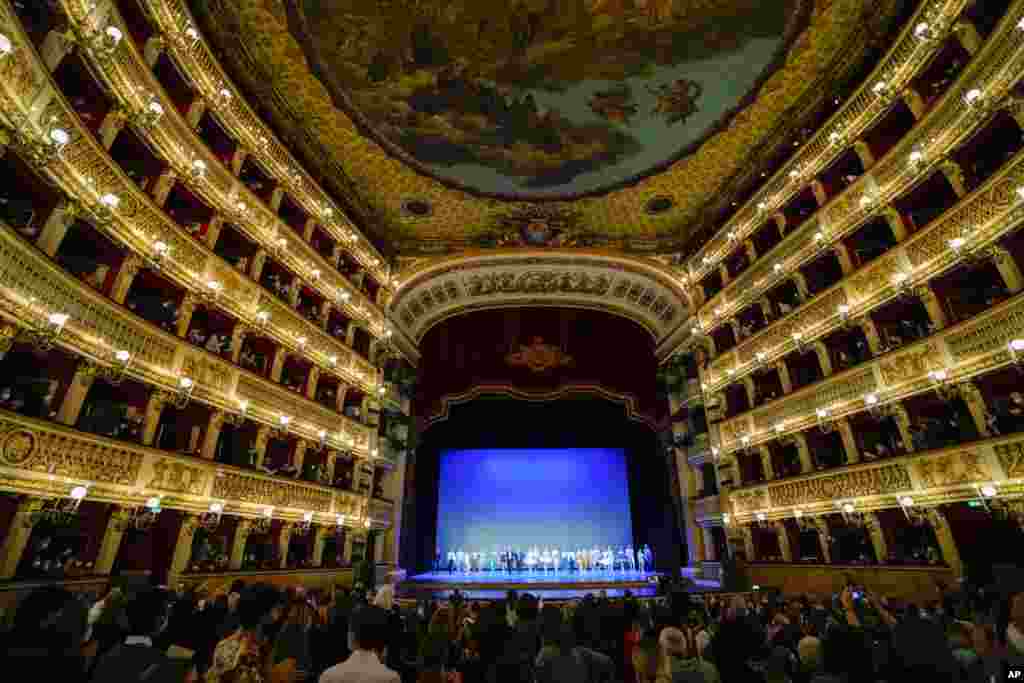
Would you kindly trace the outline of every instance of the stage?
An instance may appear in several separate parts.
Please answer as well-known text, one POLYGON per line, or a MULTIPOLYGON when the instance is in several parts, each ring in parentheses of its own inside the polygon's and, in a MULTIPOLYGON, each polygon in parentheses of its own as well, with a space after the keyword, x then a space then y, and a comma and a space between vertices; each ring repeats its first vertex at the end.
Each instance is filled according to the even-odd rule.
MULTIPOLYGON (((627 571, 535 571, 501 571, 457 572, 437 571, 416 575, 398 585, 398 593, 403 598, 447 598, 456 588, 468 598, 485 600, 503 598, 509 589, 553 599, 569 599, 602 592, 609 597, 621 597, 627 591, 638 597, 650 597, 657 594, 657 584, 660 574, 653 572, 627 571)), ((692 591, 716 590, 718 585, 711 582, 695 581, 692 591)))

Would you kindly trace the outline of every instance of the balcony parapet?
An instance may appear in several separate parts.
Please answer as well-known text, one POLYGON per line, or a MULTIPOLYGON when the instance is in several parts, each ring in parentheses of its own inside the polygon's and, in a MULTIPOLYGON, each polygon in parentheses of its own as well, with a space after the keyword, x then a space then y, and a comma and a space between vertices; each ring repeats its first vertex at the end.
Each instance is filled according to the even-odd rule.
POLYGON ((762 363, 771 363, 799 349, 793 334, 799 330, 802 334, 801 343, 807 345, 841 328, 846 322, 837 310, 840 305, 849 306, 846 321, 853 321, 962 263, 964 259, 947 246, 950 240, 967 235, 967 245, 964 251, 979 252, 1014 231, 1024 219, 1024 152, 1018 152, 997 174, 927 226, 877 259, 856 271, 734 349, 723 354, 710 364, 705 376, 709 392, 716 392, 751 373, 762 363), (901 286, 896 276, 905 276, 906 282, 901 286))
POLYGON ((368 269, 382 287, 390 290, 393 286, 383 256, 364 238, 355 246, 347 240, 348 233, 359 234, 358 228, 345 217, 315 180, 309 176, 267 125, 255 114, 240 91, 223 70, 213 52, 202 37, 186 3, 179 0, 143 0, 142 5, 182 69, 187 73, 199 92, 217 101, 217 93, 226 88, 232 95, 227 102, 219 102, 216 111, 221 124, 281 182, 289 187, 294 198, 309 215, 319 217, 323 215, 323 207, 330 206, 334 209, 334 220, 326 221, 325 230, 338 242, 344 244, 364 267, 368 269), (194 30, 194 36, 185 34, 190 27, 194 30))
MULTIPOLYGON (((215 304, 252 328, 258 328, 279 343, 310 360, 328 374, 337 374, 344 382, 356 385, 371 394, 377 388, 377 371, 369 362, 288 307, 275 300, 256 283, 244 276, 187 234, 164 214, 123 172, 91 135, 54 85, 47 70, 34 50, 20 49, 11 54, 0 66, 11 77, 0 78, 5 95, 0 108, 5 118, 30 117, 34 125, 53 119, 55 124, 70 132, 71 140, 59 157, 42 170, 59 185, 66 194, 80 202, 86 215, 97 228, 122 244, 146 263, 153 263, 155 242, 163 241, 172 256, 160 264, 161 273, 187 291, 199 295, 208 291, 207 282, 218 281, 224 286, 215 304), (92 214, 103 194, 114 193, 121 200, 116 208, 101 220, 92 214), (264 325, 257 319, 262 307, 271 308, 277 313, 264 325), (299 341, 304 337, 314 343, 305 346, 299 341)), ((18 20, 0 7, 0 20, 5 30, 18 34, 20 45, 29 45, 18 20)))
MULTIPOLYGON (((257 196, 244 186, 198 136, 171 101, 133 42, 124 40, 122 51, 130 58, 96 65, 96 72, 128 107, 141 110, 147 106, 150 94, 157 94, 165 114, 157 126, 139 130, 175 169, 187 169, 180 180, 189 181, 187 170, 194 159, 201 159, 206 165, 205 177, 200 181, 189 182, 189 186, 223 216, 235 216, 238 201, 243 201, 249 212, 245 220, 229 219, 251 239, 262 246, 291 270, 303 277, 305 284, 339 306, 348 317, 363 321, 367 330, 376 337, 383 339, 385 316, 376 304, 355 287, 305 241, 297 236, 288 239, 288 248, 275 250, 278 237, 292 235, 292 229, 257 196), (340 302, 339 295, 343 290, 352 298, 347 302, 340 302), (314 279, 309 275, 315 270, 320 270, 320 276, 314 279)), ((128 29, 116 8, 108 0, 110 21, 128 35, 128 29)), ((322 208, 308 213, 322 225, 322 208)), ((63 4, 69 13, 77 2, 65 0, 63 4)))
POLYGON ((754 521, 761 512, 767 521, 794 517, 796 509, 806 516, 839 512, 838 504, 850 502, 859 513, 899 506, 899 497, 910 496, 915 506, 928 506, 973 500, 981 497, 980 486, 994 486, 999 496, 1013 498, 1024 495, 1024 433, 872 462, 856 464, 817 473, 732 490, 729 497, 730 524, 744 524, 754 521))
POLYGON ((292 433, 316 442, 322 429, 345 445, 352 438, 352 450, 364 457, 377 447, 377 435, 374 429, 326 408, 250 371, 231 364, 219 356, 198 348, 135 316, 81 282, 21 240, 13 230, 5 226, 0 229, 0 316, 22 328, 31 330, 43 327, 50 312, 64 312, 69 318, 56 344, 74 354, 101 365, 110 364, 111 350, 127 350, 133 359, 125 375, 174 394, 181 376, 194 381, 193 399, 228 412, 238 412, 241 401, 248 401, 247 417, 278 428, 280 415, 294 416, 289 428, 292 433))
MULTIPOLYGON (((980 88, 988 102, 997 102, 1006 96, 1020 71, 1006 61, 1019 60, 1022 34, 1015 26, 1024 10, 1016 5, 947 93, 895 147, 867 173, 804 222, 771 251, 777 258, 762 258, 703 305, 690 323, 711 330, 802 264, 816 256, 820 248, 813 236, 820 230, 826 243, 852 232, 883 209, 889 201, 928 176, 922 169, 911 172, 905 159, 916 146, 929 162, 929 169, 937 166, 944 152, 971 133, 985 120, 969 112, 963 97, 969 89, 980 88), (858 206, 866 191, 874 194, 874 210, 866 212, 858 206), (778 275, 773 266, 778 263, 784 266, 778 275), (716 322, 715 309, 722 311, 716 322)), ((723 228, 720 234, 734 233, 740 243, 769 219, 774 208, 781 206, 805 188, 807 180, 826 168, 888 111, 894 99, 880 97, 872 91, 879 82, 887 83, 886 92, 900 92, 941 46, 941 41, 924 44, 911 31, 928 14, 954 19, 967 3, 953 2, 936 9, 924 4, 882 64, 848 102, 788 164, 723 228), (841 146, 831 141, 837 135, 846 142, 841 146), (756 209, 762 203, 771 210, 756 209), (799 168, 796 179, 789 175, 799 168)), ((735 247, 731 240, 719 237, 697 254, 690 281, 695 284, 735 247), (712 264, 705 266, 702 258, 716 251, 712 264)))
POLYGON ((737 450, 743 446, 752 446, 816 426, 818 422, 817 409, 829 410, 828 420, 835 420, 867 410, 866 396, 873 393, 879 407, 935 388, 930 371, 946 371, 950 385, 957 385, 979 375, 1012 365, 1013 361, 1008 346, 1012 339, 1024 337, 1024 292, 974 317, 917 342, 880 356, 859 366, 833 375, 754 410, 744 413, 718 424, 718 446, 723 454, 737 450))
MULTIPOLYGON (((212 501, 224 504, 223 514, 254 518, 264 516, 267 508, 272 508, 273 518, 300 523, 305 513, 314 512, 314 523, 336 525, 339 515, 356 515, 365 502, 365 497, 312 483, 283 478, 84 433, 61 425, 0 410, 0 471, 5 481, 4 489, 16 493, 42 497, 66 495, 72 486, 88 486, 88 500, 132 507, 144 505, 148 497, 161 496, 161 507, 199 514, 207 512, 212 501)), ((385 529, 388 524, 376 520, 390 520, 391 506, 385 501, 375 501, 371 509, 380 512, 373 525, 385 529)), ((344 518, 344 523, 350 525, 352 520, 344 518)))

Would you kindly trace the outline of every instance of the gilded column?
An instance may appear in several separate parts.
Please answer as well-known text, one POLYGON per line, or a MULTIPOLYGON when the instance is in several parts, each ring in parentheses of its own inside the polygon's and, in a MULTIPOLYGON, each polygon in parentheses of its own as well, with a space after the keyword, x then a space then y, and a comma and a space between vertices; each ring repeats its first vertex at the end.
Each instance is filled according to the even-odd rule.
POLYGON ((197 514, 183 513, 178 535, 174 548, 170 567, 168 571, 168 581, 170 585, 177 583, 177 578, 186 571, 191 557, 194 534, 200 524, 197 514))
POLYGON ((163 409, 169 397, 167 393, 161 390, 155 389, 151 391, 150 396, 145 407, 145 411, 142 440, 143 445, 152 446, 156 436, 163 409))
POLYGON ((254 281, 259 282, 266 262, 267 254, 265 250, 259 249, 253 256, 250 266, 249 275, 254 281))
POLYGON ((320 375, 320 371, 319 367, 314 365, 310 370, 307 380, 306 391, 306 397, 312 400, 315 400, 318 383, 320 375))
POLYGON ((125 118, 123 113, 114 108, 109 111, 101 122, 97 135, 102 145, 106 150, 110 150, 118 135, 125 126, 125 118))
POLYGON ((865 336, 870 351, 874 356, 881 352, 881 339, 876 325, 870 315, 866 315, 858 320, 858 324, 861 328, 865 336))
POLYGON ((306 222, 304 226, 303 233, 303 238, 308 244, 312 239, 312 238, 317 222, 315 218, 309 217, 306 222))
POLYGON ((718 561, 712 528, 709 526, 701 526, 701 535, 703 550, 703 557, 705 561, 710 562, 718 561))
POLYGON ((909 415, 904 407, 901 403, 894 403, 887 407, 894 420, 905 448, 909 452, 914 450, 911 436, 909 415))
POLYGON ((894 207, 888 207, 883 212, 883 216, 891 230, 895 240, 898 242, 904 242, 909 233, 903 217, 894 207))
POLYGON ((51 73, 55 72, 64 59, 71 51, 73 47, 73 43, 65 39, 62 33, 55 29, 48 32, 43 41, 39 49, 40 56, 47 68, 51 73))
POLYGON ((216 449, 223 426, 225 418, 225 413, 221 410, 212 410, 210 416, 203 438, 200 454, 202 458, 210 460, 214 459, 216 454, 216 449))
POLYGON ((802 433, 795 433, 792 437, 797 449, 802 474, 807 474, 814 471, 814 464, 809 449, 806 436, 802 433))
POLYGON ((389 544, 390 555, 385 561, 398 565, 402 524, 402 516, 404 505, 405 480, 407 465, 407 454, 403 451, 396 456, 395 470, 388 479, 386 493, 393 502, 391 518, 392 522, 391 532, 393 541, 389 544))
POLYGON ((984 41, 973 22, 967 18, 962 18, 955 23, 952 31, 965 51, 972 56, 979 52, 984 42, 984 41))
POLYGON ((884 531, 881 526, 881 522, 877 515, 873 512, 864 513, 865 517, 865 530, 868 534, 875 553, 876 559, 879 564, 885 564, 888 558, 888 549, 884 531))
POLYGON ((723 286, 727 285, 731 281, 731 277, 727 267, 724 263, 721 263, 718 268, 719 274, 723 284, 723 286))
POLYGON ((248 333, 248 329, 242 322, 237 322, 233 330, 230 343, 231 353, 231 361, 236 364, 239 363, 240 355, 246 337, 248 333))
POLYGON ((202 118, 206 111, 207 107, 205 100, 201 97, 196 97, 191 104, 187 112, 186 117, 187 123, 193 130, 197 130, 202 118))
POLYGON ((738 530, 741 535, 747 560, 751 562, 755 562, 757 561, 755 545, 754 544, 752 530, 749 525, 741 525, 738 530))
POLYGON ((165 52, 165 43, 161 36, 155 34, 147 40, 143 48, 143 54, 145 62, 151 69, 155 67, 160 57, 165 52))
POLYGON ((347 529, 345 535, 342 558, 343 565, 348 566, 352 565, 353 538, 355 531, 354 529, 347 529))
POLYGON ((168 167, 163 170, 157 178, 152 187, 152 195, 154 203, 161 208, 165 206, 168 198, 176 183, 178 178, 176 171, 172 168, 168 167))
POLYGON ((945 312, 939 300, 930 285, 924 284, 916 288, 915 291, 925 308, 929 318, 932 324, 936 330, 944 329, 948 324, 948 320, 945 312))
POLYGON ((32 515, 38 510, 42 503, 42 499, 26 496, 19 501, 16 512, 4 536, 2 546, 0 546, 0 579, 7 580, 13 578, 30 539, 33 526, 32 515))
POLYGON ((783 393, 788 394, 793 391, 793 387, 791 377, 788 366, 784 360, 781 359, 776 362, 775 366, 778 373, 783 393))
POLYGON ((184 338, 186 336, 196 307, 198 303, 196 296, 190 292, 185 294, 178 308, 177 316, 176 331, 178 338, 184 338))
POLYGON ((806 279, 802 273, 798 272, 794 272, 790 276, 794 283, 801 303, 805 301, 809 298, 810 294, 806 279))
POLYGON ((288 550, 290 546, 290 542, 293 531, 293 524, 289 522, 285 522, 281 527, 279 541, 280 569, 287 569, 288 550))
POLYGON ((827 520, 822 517, 815 517, 812 521, 817 533, 820 551, 825 564, 832 564, 831 547, 829 542, 830 536, 827 520))
POLYGON ((283 200, 285 191, 282 185, 277 185, 272 193, 268 204, 270 208, 275 214, 279 213, 281 204, 283 200))
POLYGON ((935 533, 945 563, 952 569, 955 578, 963 577, 963 564, 960 554, 945 513, 938 508, 929 508, 926 512, 928 521, 935 533))
POLYGON ((335 472, 337 456, 337 452, 331 449, 327 454, 325 462, 326 475, 329 485, 333 486, 335 477, 335 472))
POLYGON ((231 161, 231 170, 233 175, 237 177, 240 175, 244 163, 248 156, 248 152, 239 144, 234 151, 231 161))
POLYGON ((114 506, 109 517, 94 566, 94 572, 98 575, 109 575, 113 568, 123 536, 128 527, 131 512, 123 506, 114 506))
POLYGON ((750 407, 752 408, 756 406, 756 392, 754 380, 752 376, 748 375, 741 380, 747 395, 750 407))
POLYGON ((853 144, 853 149, 865 170, 870 169, 874 165, 876 160, 874 154, 867 143, 862 140, 858 140, 853 144))
POLYGON ((784 521, 779 520, 773 522, 773 526, 777 535, 780 552, 783 561, 789 563, 793 561, 791 548, 790 546, 788 533, 784 521))
POLYGON ((327 537, 332 528, 325 525, 318 525, 315 532, 312 561, 313 567, 322 567, 323 563, 323 555, 327 537))
POLYGON ((300 438, 296 440, 295 446, 292 459, 292 463, 296 467, 297 472, 293 478, 300 479, 303 471, 305 453, 308 446, 308 441, 300 438))
POLYGON ((833 374, 834 370, 832 366, 830 354, 822 341, 816 341, 811 345, 818 360, 823 376, 827 377, 833 374))
POLYGON ((233 538, 231 550, 229 558, 229 569, 236 572, 243 567, 245 547, 253 525, 253 520, 248 518, 243 518, 238 521, 233 538))
POLYGON ((224 225, 224 217, 218 213, 213 216, 208 224, 206 232, 203 236, 202 240, 205 245, 212 250, 215 248, 224 225))
POLYGON ((270 427, 266 425, 260 425, 257 430, 255 438, 252 447, 255 457, 254 467, 260 468, 263 464, 270 434, 270 427))
POLYGON ((73 204, 67 201, 63 201, 52 211, 43 225, 39 235, 36 240, 36 244, 48 257, 55 257, 69 228, 73 223, 76 217, 76 210, 73 204))
POLYGON ((770 448, 766 445, 760 445, 758 448, 762 464, 764 475, 766 480, 771 480, 775 479, 775 474, 773 468, 770 448))
POLYGON ((278 346, 275 351, 272 362, 270 376, 271 381, 277 383, 281 382, 284 365, 288 355, 288 350, 282 346, 278 346))
POLYGON ((849 419, 844 417, 835 421, 836 428, 839 432, 844 450, 847 464, 854 464, 860 461, 859 449, 850 424, 849 419))
POLYGON ((125 258, 122 262, 113 282, 110 295, 113 300, 120 304, 124 304, 136 276, 143 265, 142 259, 134 254, 125 258))
POLYGON ((63 398, 57 414, 57 421, 68 426, 76 425, 90 389, 95 379, 95 367, 85 361, 79 361, 72 379, 63 398))
POLYGON ((1002 279, 1007 290, 1012 294, 1018 293, 1024 286, 1024 276, 1021 269, 1012 255, 1005 247, 999 246, 993 247, 993 261, 1002 279))
POLYGON ((349 388, 346 384, 339 382, 336 394, 336 408, 339 413, 343 413, 344 409, 346 395, 349 388))
POLYGON ((945 159, 940 165, 940 169, 954 191, 958 199, 964 197, 969 191, 963 169, 958 162, 952 159, 945 159))
POLYGON ((772 216, 773 221, 775 222, 780 236, 781 238, 785 238, 786 227, 787 225, 787 220, 784 214, 780 212, 775 212, 772 216))
POLYGON ((992 436, 986 420, 987 409, 983 395, 977 386, 974 382, 968 381, 961 384, 957 387, 959 394, 968 409, 977 430, 980 436, 987 438, 992 436))
POLYGON ((845 277, 855 270, 852 257, 849 248, 840 240, 838 240, 830 247, 835 255, 840 266, 842 275, 845 277))
POLYGON ((923 97, 915 90, 908 85, 905 88, 902 94, 902 98, 914 116, 915 120, 920 120, 925 114, 927 110, 927 105, 923 97))

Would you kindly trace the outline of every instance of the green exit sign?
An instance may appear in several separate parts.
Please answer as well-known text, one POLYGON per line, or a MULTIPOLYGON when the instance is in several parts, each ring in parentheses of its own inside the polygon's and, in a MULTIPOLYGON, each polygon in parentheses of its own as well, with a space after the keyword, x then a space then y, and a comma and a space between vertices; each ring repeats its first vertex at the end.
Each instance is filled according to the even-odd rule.
POLYGON ((982 503, 981 502, 976 500, 973 500, 968 502, 968 506, 973 508, 982 507, 982 503))

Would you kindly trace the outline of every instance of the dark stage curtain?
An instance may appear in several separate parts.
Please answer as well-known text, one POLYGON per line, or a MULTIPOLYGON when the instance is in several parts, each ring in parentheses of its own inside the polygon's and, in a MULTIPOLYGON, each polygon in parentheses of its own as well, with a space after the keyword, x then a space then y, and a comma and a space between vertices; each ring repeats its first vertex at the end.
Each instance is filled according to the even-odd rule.
POLYGON ((606 399, 579 397, 547 402, 533 402, 502 397, 482 397, 452 408, 449 419, 434 424, 423 433, 410 465, 412 495, 403 518, 400 565, 410 572, 423 572, 431 568, 436 548, 440 451, 445 449, 478 448, 623 448, 627 456, 631 514, 636 545, 650 544, 658 570, 670 570, 680 566, 680 558, 686 556, 684 540, 673 509, 670 464, 658 443, 656 435, 648 426, 628 418, 622 405, 606 399))

